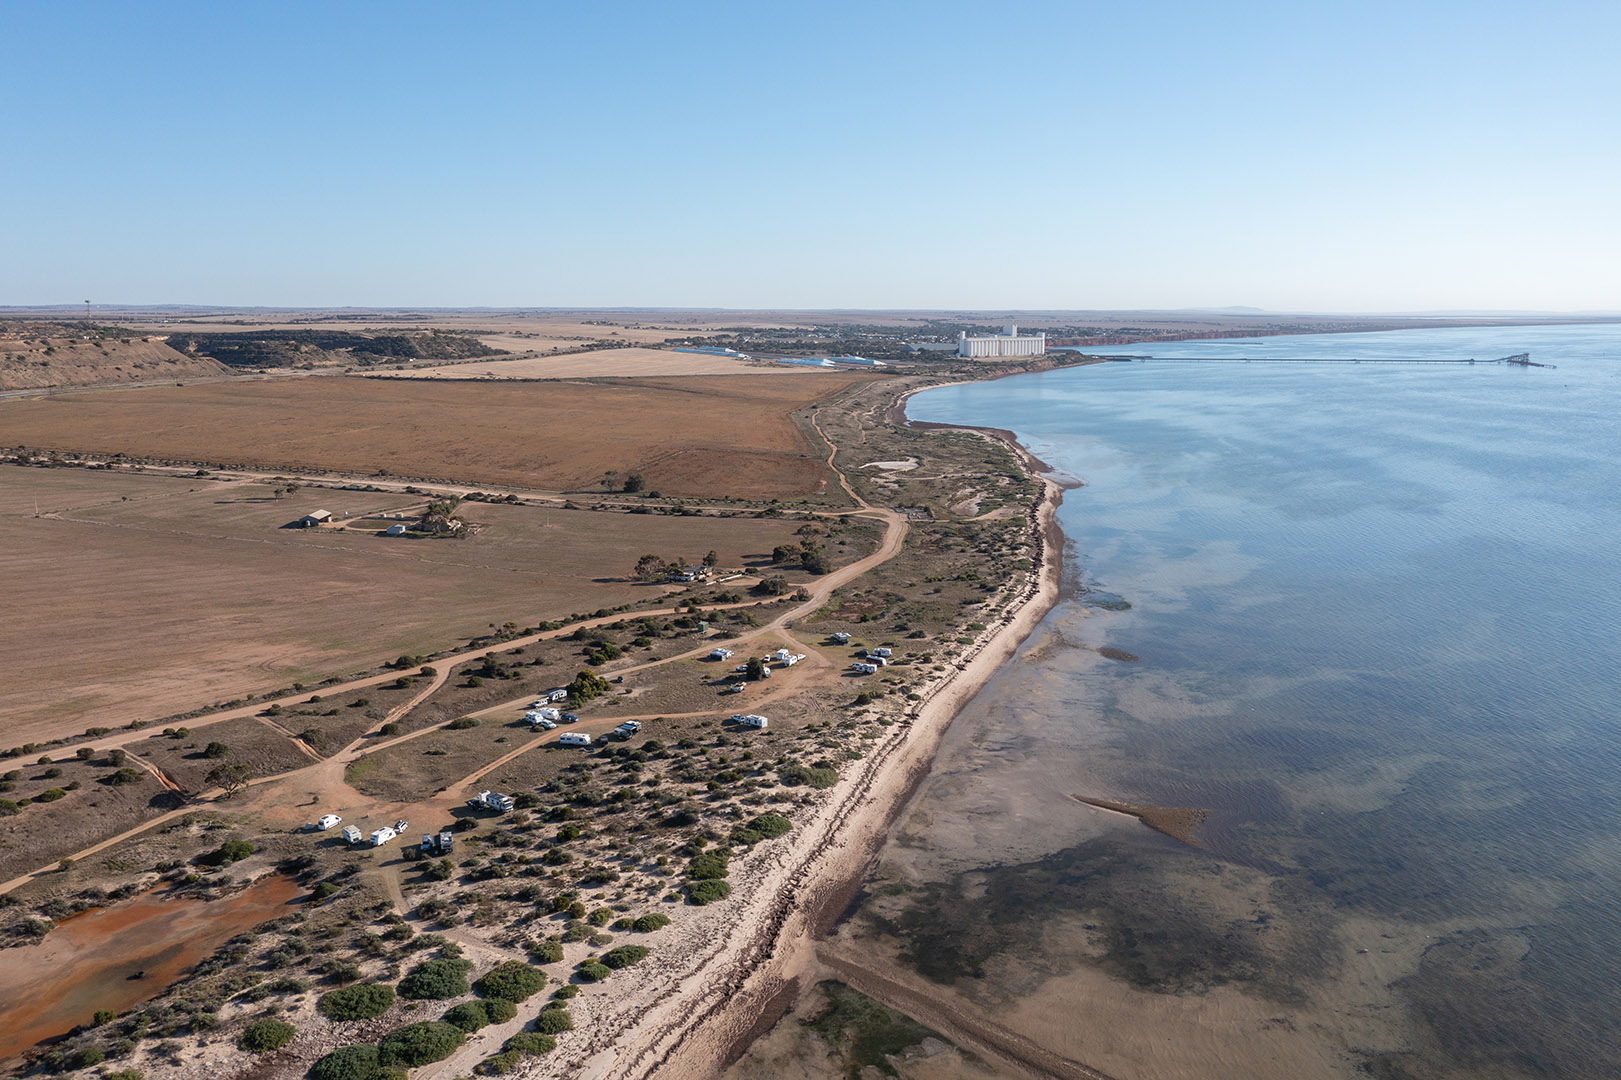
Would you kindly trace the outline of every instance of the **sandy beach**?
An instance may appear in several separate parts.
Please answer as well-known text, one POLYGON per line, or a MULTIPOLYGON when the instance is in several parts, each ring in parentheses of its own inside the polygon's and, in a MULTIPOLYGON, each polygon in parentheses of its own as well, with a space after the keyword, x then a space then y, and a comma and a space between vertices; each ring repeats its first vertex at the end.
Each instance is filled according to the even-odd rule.
MULTIPOLYGON (((1034 519, 1040 553, 1022 593, 997 622, 989 625, 956 668, 936 680, 889 737, 835 787, 812 821, 792 834, 793 841, 751 857, 733 874, 734 898, 724 911, 699 909, 681 922, 681 942, 662 950, 668 971, 664 988, 621 986, 617 1010, 641 1010, 641 1019, 582 1063, 584 1078, 711 1077, 789 1009, 796 993, 816 969, 814 938, 830 929, 852 899, 889 826, 927 770, 942 733, 959 710, 1011 656, 1057 599, 1061 556, 1053 517, 1062 494, 1060 485, 1037 472, 1044 486, 1034 519), (648 990, 658 999, 646 1004, 648 990)), ((1033 472, 1041 464, 1016 447, 1033 472)))

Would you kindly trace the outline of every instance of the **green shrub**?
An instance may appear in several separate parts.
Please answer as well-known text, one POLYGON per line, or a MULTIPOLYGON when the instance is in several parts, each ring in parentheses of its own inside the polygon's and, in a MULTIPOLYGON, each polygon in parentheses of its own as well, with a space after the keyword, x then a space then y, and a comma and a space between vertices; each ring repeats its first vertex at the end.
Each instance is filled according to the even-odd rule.
POLYGON ((602 907, 589 912, 588 921, 591 925, 599 927, 604 926, 612 920, 613 916, 612 908, 602 907))
POLYGON ((689 885, 688 896, 690 902, 696 905, 704 905, 728 897, 731 891, 729 883, 723 880, 712 879, 696 881, 689 885))
POLYGON ((543 989, 547 981, 545 973, 519 960, 509 960, 501 963, 486 973, 473 984, 474 991, 482 997, 521 1002, 543 989))
POLYGON ((518 1066, 522 1059, 522 1055, 519 1051, 509 1049, 490 1056, 485 1059, 478 1065, 476 1071, 486 1075, 503 1075, 511 1071, 518 1066))
POLYGON ((748 827, 752 831, 756 832, 767 838, 774 838, 782 836, 791 830, 792 826, 788 818, 778 814, 765 814, 755 819, 748 827))
POLYGON ((586 961, 577 967, 577 972, 580 978, 587 982, 598 982, 606 979, 612 974, 611 969, 596 961, 586 961))
POLYGON ((398 985, 399 996, 411 999, 444 999, 468 993, 467 973, 472 966, 468 961, 460 959, 439 958, 425 962, 412 969, 398 985))
POLYGON ((33 797, 34 801, 39 803, 52 802, 65 797, 67 793, 64 789, 57 787, 53 787, 43 791, 33 797))
POLYGON ((92 1044, 80 1049, 72 1058, 74 1068, 87 1068, 101 1063, 106 1055, 99 1046, 92 1044))
POLYGON ((358 1044, 341 1047, 318 1059, 308 1071, 309 1080, 376 1080, 380 1072, 378 1047, 370 1044, 358 1044))
POLYGON ((461 1046, 467 1036, 462 1030, 449 1024, 437 1021, 427 1021, 407 1025, 385 1035, 378 1045, 378 1061, 382 1066, 399 1065, 415 1067, 443 1060, 461 1046))
POLYGON ((562 1008, 546 1009, 537 1016, 535 1023, 535 1030, 541 1034, 554 1035, 570 1030, 574 1027, 571 1015, 567 1009, 562 1008))
POLYGON ((639 945, 624 945, 612 949, 602 957, 602 963, 610 969, 619 970, 632 966, 646 957, 651 951, 648 947, 639 945))
POLYGON ((566 983, 558 988, 553 995, 554 1000, 565 1001, 577 996, 580 991, 579 986, 571 983, 566 983))
POLYGON ((100 1026, 110 1023, 116 1018, 116 1014, 111 1010, 97 1010, 93 1015, 93 1026, 100 1026))
POLYGON ((497 998, 493 998, 482 1002, 491 1023, 504 1023, 514 1018, 517 1013, 516 1004, 508 1000, 497 998))
POLYGON ((234 839, 225 841, 219 848, 198 858, 199 863, 211 866, 220 866, 243 860, 252 854, 255 850, 252 844, 244 840, 234 839))
POLYGON ((475 1032, 492 1022, 487 1010, 485 1001, 474 1000, 458 1004, 447 1011, 442 1017, 442 1021, 469 1033, 475 1032))
POLYGON ((553 941, 532 942, 528 947, 528 950, 538 963, 553 963, 562 961, 564 957, 564 951, 560 943, 553 941))
POLYGON ((699 880, 721 879, 728 876, 729 853, 722 849, 696 855, 689 862, 688 874, 692 878, 699 880))
POLYGON ((264 1019, 248 1025, 239 1037, 239 1045, 242 1049, 255 1053, 263 1053, 276 1050, 287 1044, 296 1034, 296 1028, 290 1024, 274 1019, 264 1019))
POLYGON ((393 1004, 396 996, 393 988, 387 985, 374 983, 347 987, 326 993, 318 1000, 317 1007, 321 1014, 335 1021, 346 1021, 368 1019, 381 1015, 393 1004))
POLYGON ((445 726, 449 730, 465 730, 474 728, 480 725, 480 720, 475 717, 469 716, 463 716, 452 721, 445 726))
POLYGON ((655 912, 636 918, 631 925, 631 929, 640 932, 651 932, 660 929, 669 924, 670 918, 662 913, 655 912))
POLYGON ((505 1048, 529 1055, 538 1055, 551 1052, 556 1046, 556 1041, 552 1036, 541 1033, 524 1031, 516 1034, 507 1040, 505 1048))

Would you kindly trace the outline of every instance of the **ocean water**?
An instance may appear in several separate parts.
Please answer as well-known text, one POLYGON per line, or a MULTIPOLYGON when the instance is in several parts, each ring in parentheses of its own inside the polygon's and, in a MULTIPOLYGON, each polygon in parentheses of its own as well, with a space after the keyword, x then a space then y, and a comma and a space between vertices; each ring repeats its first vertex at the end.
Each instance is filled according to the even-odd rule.
POLYGON ((1060 1053, 1118 1076, 1618 1077, 1621 1065, 1621 326, 1426 330, 1154 345, 1154 356, 1486 359, 1524 351, 1555 367, 1115 363, 936 389, 911 399, 911 418, 1012 428, 1036 455, 1085 486, 1068 492, 1058 518, 1067 538, 1066 595, 1021 652, 952 725, 934 769, 899 822, 852 932, 882 943, 941 991, 995 1009, 1002 1022, 1060 1053), (1070 796, 1210 811, 1195 848, 1070 796), (1165 1038, 1131 1037, 1134 1016, 1165 1038))

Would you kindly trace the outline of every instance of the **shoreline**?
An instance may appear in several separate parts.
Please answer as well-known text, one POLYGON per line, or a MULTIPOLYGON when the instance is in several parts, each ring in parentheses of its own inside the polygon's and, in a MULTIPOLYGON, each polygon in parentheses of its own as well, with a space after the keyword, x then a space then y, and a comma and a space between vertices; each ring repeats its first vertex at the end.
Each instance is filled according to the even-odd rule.
MULTIPOLYGON (((1048 475, 1052 470, 1017 442, 1013 432, 960 425, 932 425, 928 430, 972 430, 1008 444, 1042 488, 1033 508, 1031 528, 1036 551, 1022 592, 906 714, 893 736, 871 753, 846 790, 823 805, 791 851, 774 851, 770 867, 751 867, 744 909, 727 913, 735 938, 682 978, 683 986, 644 1013, 645 1020, 616 1041, 623 1052, 606 1061, 609 1049, 588 1060, 582 1078, 711 1077, 725 1069, 786 1014, 819 965, 815 943, 845 916, 888 832, 928 772, 946 728, 1030 634, 1060 598, 1063 546, 1055 515, 1067 487, 1048 475)), ((901 414, 913 390, 900 395, 887 411, 886 420, 901 414)))

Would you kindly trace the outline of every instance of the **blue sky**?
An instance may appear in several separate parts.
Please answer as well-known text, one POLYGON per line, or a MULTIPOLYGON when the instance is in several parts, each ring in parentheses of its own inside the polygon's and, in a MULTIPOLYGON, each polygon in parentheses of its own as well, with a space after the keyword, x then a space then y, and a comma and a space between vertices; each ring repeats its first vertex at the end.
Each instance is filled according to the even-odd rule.
POLYGON ((0 305, 71 302, 307 305, 1135 308, 1248 305, 1279 311, 1621 310, 1621 3, 1415 3, 1354 4, 1008 3, 8 4, 1 15, 0 124, 11 159, 0 171, 0 305))

